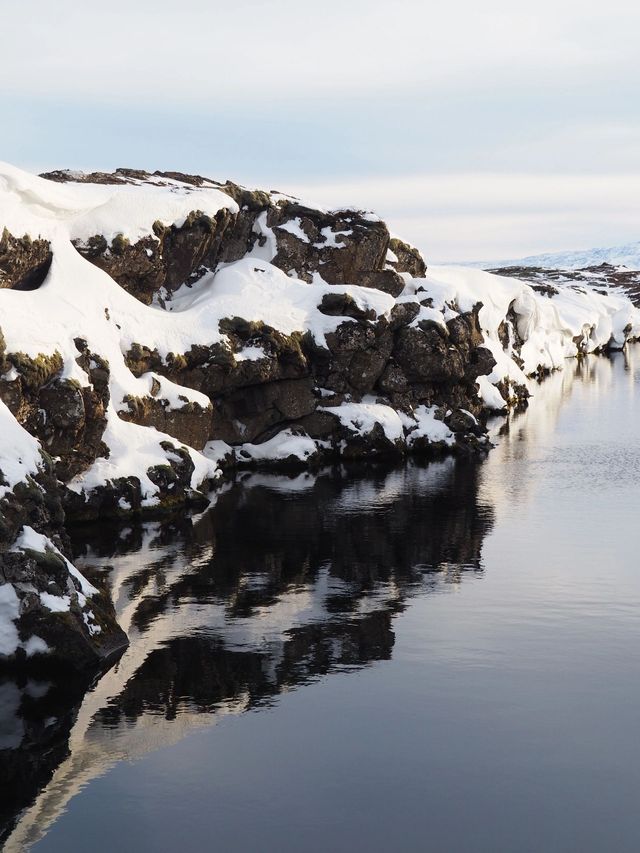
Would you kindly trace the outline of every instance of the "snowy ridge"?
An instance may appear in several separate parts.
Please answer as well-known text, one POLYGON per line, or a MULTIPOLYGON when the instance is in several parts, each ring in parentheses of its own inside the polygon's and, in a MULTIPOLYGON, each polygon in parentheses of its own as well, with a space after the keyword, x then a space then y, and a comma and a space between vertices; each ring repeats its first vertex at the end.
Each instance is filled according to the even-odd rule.
MULTIPOLYGON (((99 234, 109 240, 120 234, 131 242, 153 235, 153 222, 179 226, 194 209, 213 215, 223 208, 237 213, 237 202, 213 186, 196 187, 171 180, 160 186, 139 181, 123 185, 61 184, 35 177, 7 165, 0 165, 0 224, 16 235, 26 234, 49 241, 54 259, 45 281, 36 291, 0 290, 0 321, 8 353, 24 353, 32 358, 59 353, 63 362, 62 378, 90 387, 91 376, 79 366, 76 338, 86 339, 90 351, 108 362, 110 398, 103 439, 110 451, 67 484, 72 491, 86 494, 118 478, 138 477, 145 507, 158 502, 158 486, 146 473, 152 467, 169 463, 173 457, 166 443, 177 441, 154 428, 127 422, 120 417, 126 398, 149 398, 153 392, 169 412, 186 404, 208 408, 209 397, 152 371, 135 376, 124 358, 134 344, 156 351, 160 360, 187 352, 191 347, 221 345, 235 364, 260 362, 262 349, 251 345, 234 353, 228 335, 221 330, 221 319, 236 317, 265 324, 285 335, 310 333, 319 348, 326 346, 327 336, 352 319, 318 310, 323 296, 342 294, 366 316, 388 319, 396 305, 421 303, 412 327, 435 322, 445 330, 447 322, 481 303, 479 320, 485 344, 497 362, 489 376, 480 376, 476 387, 487 409, 505 409, 506 403, 496 385, 526 384, 528 375, 560 368, 566 358, 608 347, 621 348, 629 337, 640 337, 640 315, 625 296, 602 295, 583 287, 567 286, 551 299, 522 282, 463 267, 432 267, 424 279, 403 272, 404 290, 397 298, 372 287, 329 284, 315 271, 310 283, 288 275, 272 263, 277 250, 276 238, 263 213, 255 223, 262 240, 245 257, 209 272, 194 286, 180 288, 166 307, 145 305, 125 291, 106 272, 86 260, 71 243, 99 234), (511 316, 516 333, 505 342, 504 325, 511 316)), ((451 433, 428 406, 400 416, 386 399, 367 401, 349 400, 320 410, 334 414, 344 427, 357 435, 367 434, 377 425, 391 443, 432 436, 434 443, 452 444, 451 433)), ((38 442, 21 427, 1 402, 0 466, 10 489, 37 466, 38 442)), ((266 443, 245 445, 244 457, 255 461, 293 457, 307 460, 319 443, 285 431, 266 443)), ((194 466, 191 487, 196 489, 219 474, 219 454, 186 447, 194 466)), ((322 245, 344 251, 342 239, 353 232, 322 228, 322 245)), ((298 216, 279 228, 306 245, 309 241, 298 216)))
POLYGON ((82 183, 58 184, 28 173, 0 161, 0 196, 2 200, 2 224, 14 233, 28 233, 33 237, 50 234, 55 222, 64 223, 64 230, 69 239, 83 241, 99 233, 110 243, 117 234, 132 242, 153 235, 153 223, 158 221, 165 225, 181 225, 190 212, 198 210, 212 216, 224 207, 235 213, 239 207, 228 195, 213 187, 195 187, 177 182, 164 181, 162 186, 139 181, 124 185, 102 185, 82 183), (33 224, 40 221, 42 230, 32 233, 33 224))
POLYGON ((617 267, 624 267, 631 270, 640 270, 640 240, 629 244, 613 247, 539 254, 522 258, 503 261, 475 263, 471 266, 492 269, 516 266, 539 267, 549 269, 580 269, 607 264, 617 267))
POLYGON ((621 289, 607 292, 583 282, 554 281, 554 287, 458 266, 426 267, 417 250, 390 237, 385 225, 375 216, 355 211, 321 212, 284 197, 214 183, 135 173, 122 180, 98 172, 90 178, 45 180, 0 163, 0 507, 8 509, 0 527, 0 657, 58 654, 84 665, 120 650, 126 640, 102 594, 63 555, 62 517, 92 519, 175 507, 190 501, 204 507, 212 485, 227 468, 302 467, 385 454, 486 451, 490 445, 486 422, 491 411, 505 412, 537 388, 529 379, 560 368, 577 354, 623 348, 628 340, 640 338, 640 312, 621 289))

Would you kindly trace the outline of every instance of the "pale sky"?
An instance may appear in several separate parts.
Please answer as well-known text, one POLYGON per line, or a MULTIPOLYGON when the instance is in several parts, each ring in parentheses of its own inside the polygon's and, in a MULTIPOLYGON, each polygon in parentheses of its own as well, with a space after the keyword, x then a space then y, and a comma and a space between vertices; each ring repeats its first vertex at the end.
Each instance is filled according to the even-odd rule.
POLYGON ((326 206, 350 203, 375 209, 398 235, 415 242, 432 261, 512 258, 537 252, 614 245, 640 239, 640 55, 637 48, 640 4, 618 0, 607 3, 540 0, 526 5, 500 0, 445 2, 353 0, 315 2, 220 0, 78 2, 74 0, 0 0, 3 36, 0 54, 1 158, 33 171, 59 167, 111 169, 120 166, 182 170, 303 195, 326 206))

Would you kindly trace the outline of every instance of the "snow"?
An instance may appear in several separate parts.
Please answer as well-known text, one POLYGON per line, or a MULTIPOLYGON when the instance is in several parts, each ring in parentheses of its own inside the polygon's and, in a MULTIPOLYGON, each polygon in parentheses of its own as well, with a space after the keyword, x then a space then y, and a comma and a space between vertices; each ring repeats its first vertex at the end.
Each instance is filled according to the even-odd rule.
MULTIPOLYGON (((97 487, 121 477, 136 476, 140 482, 143 506, 152 506, 158 503, 159 487, 152 482, 147 473, 148 469, 157 465, 167 465, 176 454, 160 446, 164 442, 180 445, 174 438, 151 427, 145 427, 120 419, 110 404, 108 412, 107 425, 103 439, 111 451, 109 458, 98 458, 87 471, 75 477, 68 485, 69 489, 78 493, 87 493, 97 487)), ((191 482, 192 488, 197 489, 207 480, 216 478, 219 474, 218 466, 198 451, 184 445, 189 453, 195 467, 191 482)))
POLYGON ((511 266, 520 266, 539 267, 549 269, 581 269, 585 267, 597 266, 604 263, 633 270, 640 270, 640 240, 626 245, 613 247, 550 253, 528 256, 524 258, 489 263, 484 262, 473 265, 488 268, 497 268, 511 266))
POLYGON ((29 639, 22 644, 28 658, 36 654, 42 654, 50 652, 50 648, 44 640, 36 635, 32 635, 29 639))
POLYGON ((0 586, 0 656, 13 656, 21 646, 29 657, 37 653, 44 653, 49 651, 49 647, 40 637, 33 635, 24 642, 20 641, 17 627, 15 623, 20 615, 20 600, 13 585, 8 582, 0 586))
POLYGON ((79 583, 81 594, 86 597, 90 597, 99 592, 59 550, 47 536, 39 533, 29 526, 24 526, 19 535, 11 547, 10 551, 33 551, 41 553, 52 552, 58 556, 64 561, 69 572, 79 583))
POLYGON ((337 407, 324 407, 324 411, 337 417, 343 425, 356 434, 362 436, 368 435, 378 423, 381 426, 387 439, 393 442, 401 440, 404 434, 402 421, 398 412, 389 406, 377 403, 344 403, 337 407))
POLYGON ((18 597, 12 584, 6 583, 0 586, 0 655, 4 655, 9 656, 15 653, 20 644, 17 629, 14 623, 19 616, 20 608, 18 597))
POLYGON ((303 242, 310 243, 310 239, 301 227, 301 217, 297 217, 287 222, 277 226, 278 230, 282 230, 291 234, 303 242))
POLYGON ((346 247, 346 242, 338 239, 341 236, 349 236, 353 234, 353 229, 341 231, 333 231, 330 226, 323 227, 320 233, 323 240, 314 244, 315 247, 320 248, 335 248, 340 249, 346 247))
POLYGON ((137 384, 139 396, 152 396, 161 401, 168 411, 181 409, 188 403, 195 403, 205 409, 210 407, 211 403, 206 395, 193 389, 177 384, 153 371, 140 376, 137 384), (153 382, 160 386, 158 391, 154 395, 153 388, 153 382))
POLYGON ((31 526, 24 526, 20 534, 12 546, 13 551, 22 550, 20 551, 31 550, 43 553, 47 550, 52 550, 58 554, 60 553, 46 536, 36 532, 31 526))
POLYGON ((236 360, 237 361, 255 361, 260 360, 266 357, 266 353, 262 347, 254 346, 249 346, 233 354, 236 360))
POLYGON ((208 442, 203 449, 202 453, 208 460, 216 465, 222 460, 232 454, 233 454, 234 450, 232 446, 221 440, 213 440, 208 442))
POLYGON ((418 438, 426 439, 430 443, 452 446, 455 444, 455 436, 443 421, 436 418, 437 407, 433 406, 429 407, 423 405, 416 408, 413 413, 413 417, 407 417, 404 423, 407 430, 407 445, 412 446, 418 438))
MULTIPOLYGON (((325 293, 347 293, 364 310, 373 309, 377 315, 388 315, 394 305, 394 298, 380 291, 353 285, 345 286, 330 285, 315 279, 313 287, 290 277, 267 261, 248 256, 205 277, 193 296, 185 295, 177 306, 174 299, 172 312, 150 308, 158 316, 146 317, 147 324, 152 323, 156 345, 162 355, 172 352, 185 352, 194 344, 208 345, 226 340, 217 328, 219 320, 228 317, 240 316, 249 321, 258 321, 270 326, 285 334, 310 331, 320 346, 325 345, 327 334, 334 331, 346 318, 325 315, 317 309, 325 293)), ((122 317, 124 341, 151 342, 151 337, 137 321, 134 325, 122 317)))
POLYGON ((42 230, 46 232, 46 221, 66 220, 69 238, 85 242, 94 235, 103 235, 109 244, 117 234, 134 243, 153 234, 152 226, 157 220, 166 225, 181 226, 190 212, 198 210, 211 217, 224 208, 236 213, 239 207, 231 197, 217 189, 206 187, 201 188, 169 182, 164 187, 146 183, 115 185, 103 185, 79 183, 59 184, 31 175, 5 163, 0 163, 0 186, 4 223, 12 233, 31 233, 31 228, 24 225, 27 216, 42 222, 42 230))
POLYGON ((480 376, 476 381, 481 399, 490 410, 501 411, 507 407, 504 399, 495 385, 491 384, 487 376, 480 376))
POLYGON ((421 323, 428 321, 433 322, 439 325, 443 328, 446 328, 445 312, 428 306, 421 305, 420 310, 411 324, 412 327, 419 327, 421 323))
POLYGON ((91 636, 101 633, 102 629, 100 625, 95 622, 95 614, 91 611, 84 611, 83 614, 83 620, 91 636))
POLYGON ((0 472, 5 482, 0 477, 0 499, 13 489, 17 483, 24 481, 28 476, 36 474, 41 464, 40 446, 38 441, 27 432, 15 419, 5 404, 0 399, 0 435, 2 439, 0 443, 0 472))
POLYGON ((43 606, 53 612, 64 612, 69 611, 71 604, 70 596, 58 596, 44 592, 40 592, 39 597, 43 606))
POLYGON ((301 461, 306 461, 317 452, 318 448, 317 442, 305 435, 297 435, 288 429, 280 432, 271 439, 261 444, 244 443, 239 449, 239 457, 256 462, 270 460, 284 460, 293 457, 301 461))

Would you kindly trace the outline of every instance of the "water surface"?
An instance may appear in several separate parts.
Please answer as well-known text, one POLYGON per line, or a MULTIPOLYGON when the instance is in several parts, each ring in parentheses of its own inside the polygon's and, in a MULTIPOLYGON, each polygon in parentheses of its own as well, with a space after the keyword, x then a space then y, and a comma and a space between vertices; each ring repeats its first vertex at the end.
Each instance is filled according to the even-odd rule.
POLYGON ((225 488, 210 511, 197 518, 109 531, 80 530, 78 564, 107 573, 120 619, 132 642, 119 664, 91 687, 36 680, 0 684, 0 765, 13 793, 2 805, 9 850, 66 851, 354 851, 581 851, 637 851, 640 846, 639 786, 640 608, 637 519, 640 508, 640 353, 632 347, 628 353, 572 364, 540 385, 526 415, 495 425, 499 444, 484 463, 450 459, 392 470, 330 471, 290 478, 254 475, 225 488))

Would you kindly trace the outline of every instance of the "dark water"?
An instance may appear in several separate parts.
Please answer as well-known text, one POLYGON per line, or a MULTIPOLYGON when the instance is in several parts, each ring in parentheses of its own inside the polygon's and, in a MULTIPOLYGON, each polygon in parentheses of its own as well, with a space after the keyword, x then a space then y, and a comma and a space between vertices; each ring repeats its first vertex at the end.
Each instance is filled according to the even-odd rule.
POLYGON ((9 835, 6 850, 67 851, 414 851, 511 853, 515 851, 635 851, 640 849, 640 571, 637 558, 640 505, 640 351, 570 366, 541 385, 528 412, 504 427, 497 447, 483 464, 462 460, 363 473, 333 471, 293 479, 257 475, 227 489, 204 516, 178 524, 82 533, 80 565, 109 571, 116 607, 133 643, 119 664, 91 688, 40 681, 0 683, 0 764, 7 787, 0 808, 9 835))

